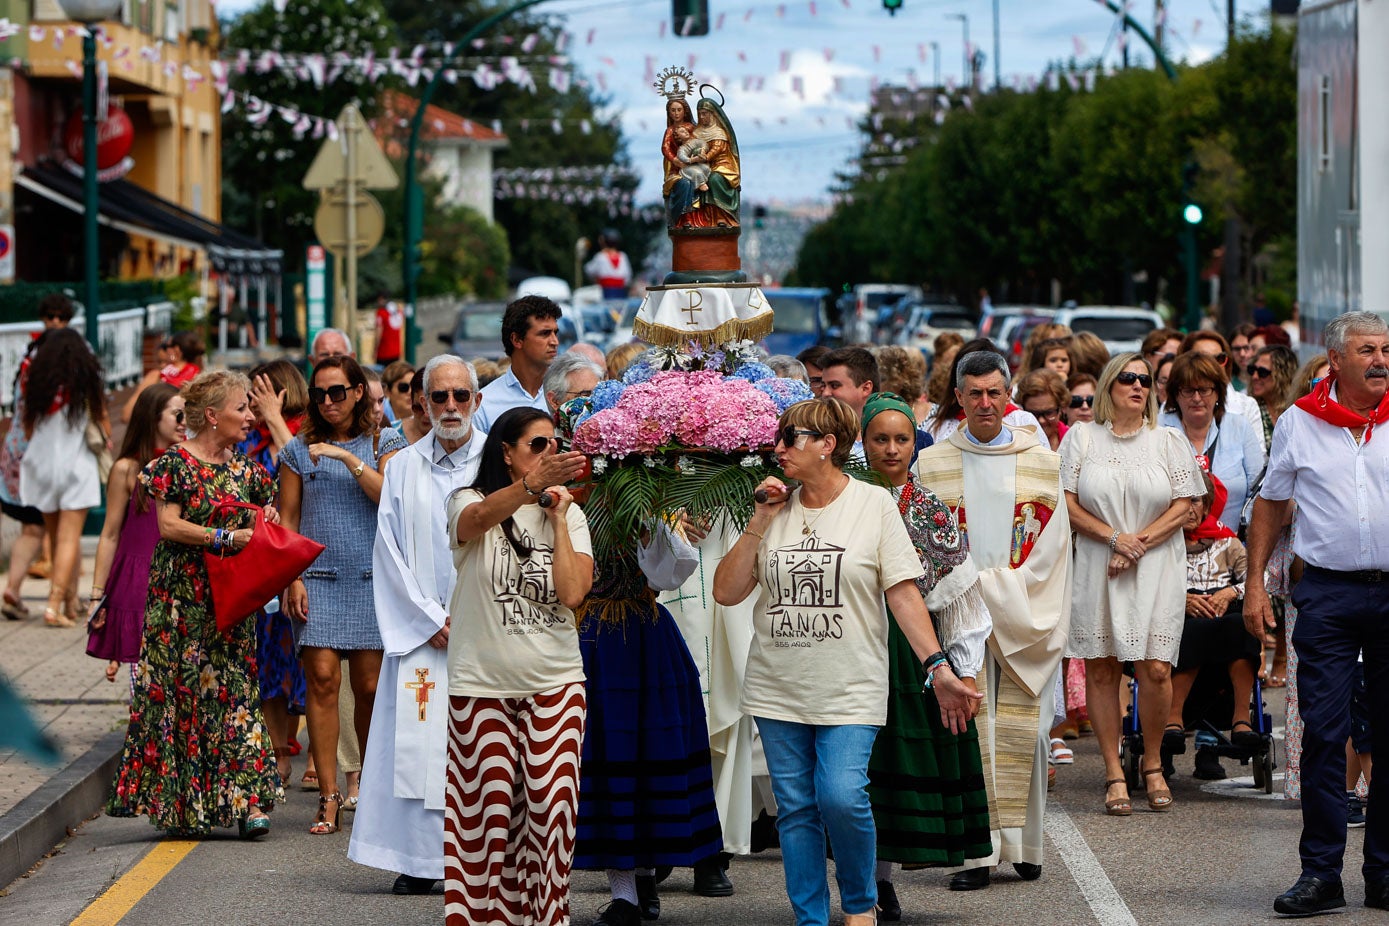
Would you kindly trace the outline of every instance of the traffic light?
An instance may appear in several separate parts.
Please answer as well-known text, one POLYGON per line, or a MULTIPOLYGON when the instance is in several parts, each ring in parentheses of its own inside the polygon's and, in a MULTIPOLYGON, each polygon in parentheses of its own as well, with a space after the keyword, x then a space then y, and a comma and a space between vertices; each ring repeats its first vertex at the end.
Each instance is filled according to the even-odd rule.
POLYGON ((674 35, 678 37, 707 35, 710 31, 709 0, 672 0, 672 30, 674 35))
POLYGON ((882 0, 883 6, 891 15, 895 15, 898 10, 902 8, 904 0, 882 0))
POLYGON ((1189 202, 1184 206, 1183 213, 1183 218, 1186 223, 1193 226, 1199 225, 1203 219, 1203 211, 1199 205, 1193 202, 1189 202))
POLYGON ((1184 222, 1189 226, 1197 226, 1201 224, 1204 216, 1202 208, 1194 199, 1194 189, 1199 173, 1199 167, 1194 161, 1189 161, 1183 166, 1182 177, 1182 194, 1183 202, 1182 217, 1184 222))

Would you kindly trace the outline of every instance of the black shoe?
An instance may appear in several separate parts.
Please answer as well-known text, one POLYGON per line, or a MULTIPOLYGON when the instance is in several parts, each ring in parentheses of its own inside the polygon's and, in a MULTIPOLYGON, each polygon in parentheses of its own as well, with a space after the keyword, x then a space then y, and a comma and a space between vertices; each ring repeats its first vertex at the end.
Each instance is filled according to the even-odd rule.
POLYGON ((1369 908, 1384 909, 1389 909, 1389 879, 1376 879, 1366 878, 1366 893, 1364 905, 1369 908))
POLYGON ((900 921, 902 913, 901 907, 895 891, 893 882, 880 879, 877 883, 878 903, 878 914, 877 918, 879 922, 895 922, 900 921))
POLYGON ((1039 879, 1042 871, 1042 866, 1038 864, 1026 863, 1013 863, 1013 867, 1016 873, 1025 881, 1033 881, 1039 879))
POLYGON ((751 852, 759 853, 769 848, 779 847, 779 836, 776 826, 776 817, 768 814, 764 809, 751 826, 751 852))
POLYGON ((1347 793, 1347 828, 1363 828, 1366 824, 1366 814, 1365 803, 1352 791, 1347 793))
POLYGON ((1331 882, 1303 874, 1291 888, 1276 898, 1274 904, 1274 910, 1279 913, 1300 916, 1310 916, 1346 906, 1341 882, 1331 882))
POLYGON ((1224 780, 1227 776, 1225 771, 1219 760, 1219 756, 1213 750, 1203 749, 1197 749, 1195 757, 1193 777, 1200 780, 1224 780))
POLYGON ((990 885, 990 874, 988 866, 962 870, 954 875, 949 883, 949 889, 953 891, 971 891, 986 888, 990 885))
POLYGON ((635 879, 639 911, 643 920, 655 920, 659 918, 661 908, 661 904, 654 875, 637 875, 635 879))
POLYGON ((716 854, 695 864, 693 893, 707 897, 724 897, 734 894, 734 887, 725 873, 720 855, 716 854))
POLYGON ((410 876, 406 874, 400 874, 392 886, 392 893, 396 895, 422 895, 431 893, 436 882, 434 879, 410 876))
POLYGON ((623 899, 614 899, 601 910, 598 919, 594 921, 593 926, 640 926, 641 920, 641 914, 637 906, 623 899))

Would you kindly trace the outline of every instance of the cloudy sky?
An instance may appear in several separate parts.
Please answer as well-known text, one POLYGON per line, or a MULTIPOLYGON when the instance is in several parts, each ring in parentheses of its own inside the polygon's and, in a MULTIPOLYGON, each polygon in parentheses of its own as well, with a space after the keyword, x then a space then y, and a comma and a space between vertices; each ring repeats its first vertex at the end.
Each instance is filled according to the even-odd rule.
MULTIPOLYGON (((717 84, 727 99, 726 109, 738 133, 743 159, 744 201, 756 203, 824 198, 837 173, 847 169, 861 142, 853 123, 865 113, 872 85, 927 85, 935 79, 937 42, 942 82, 961 82, 964 64, 963 24, 951 14, 966 14, 971 43, 984 53, 983 82, 991 87, 994 73, 993 3, 988 0, 903 0, 903 8, 893 17, 875 0, 708 0, 715 27, 706 37, 681 37, 671 34, 671 0, 551 0, 533 12, 564 16, 572 38, 566 50, 578 70, 623 118, 633 158, 643 177, 640 199, 653 201, 659 197, 662 100, 651 86, 651 73, 669 65, 692 66, 698 80, 717 84)), ((1002 84, 1028 86, 1054 61, 1103 59, 1107 65, 1118 65, 1121 55, 1113 14, 1095 0, 998 0, 1002 84)), ((1224 45, 1226 0, 1167 0, 1166 47, 1170 58, 1198 63, 1218 54, 1224 45)), ((1268 7, 1267 0, 1235 0, 1240 21, 1260 22, 1268 7)), ((1129 0, 1133 17, 1152 27, 1154 0, 1129 0)), ((253 0, 219 0, 218 11, 225 16, 257 5, 253 0)), ((1134 38, 1129 45, 1131 62, 1152 63, 1151 54, 1134 38)), ((524 144, 524 133, 507 126, 513 145, 524 144)))

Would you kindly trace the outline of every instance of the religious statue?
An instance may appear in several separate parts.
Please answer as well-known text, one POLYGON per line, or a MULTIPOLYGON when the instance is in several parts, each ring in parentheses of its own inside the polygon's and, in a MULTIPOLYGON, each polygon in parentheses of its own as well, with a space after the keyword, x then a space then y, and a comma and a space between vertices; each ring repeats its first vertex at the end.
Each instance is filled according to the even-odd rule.
POLYGON ((693 74, 685 69, 672 67, 664 70, 654 85, 666 99, 667 126, 662 143, 664 166, 663 194, 667 207, 668 225, 673 228, 737 228, 741 194, 741 169, 737 137, 724 111, 722 93, 718 102, 703 93, 706 89, 719 92, 707 84, 700 87, 701 96, 692 114, 687 98, 694 89, 693 74))

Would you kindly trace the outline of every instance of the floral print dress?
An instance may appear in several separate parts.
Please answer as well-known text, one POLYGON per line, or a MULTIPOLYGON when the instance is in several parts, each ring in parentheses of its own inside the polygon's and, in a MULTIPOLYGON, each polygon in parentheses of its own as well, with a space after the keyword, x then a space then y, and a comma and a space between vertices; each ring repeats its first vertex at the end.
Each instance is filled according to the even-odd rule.
MULTIPOLYGON (((261 713, 257 680, 255 621, 242 621, 228 634, 219 633, 210 606, 210 588, 201 548, 160 539, 152 556, 143 645, 135 671, 135 687, 126 741, 107 812, 114 816, 148 815, 154 826, 178 835, 205 835, 214 827, 231 827, 255 809, 268 812, 283 795, 271 741, 261 713)), ((225 499, 265 505, 274 497, 274 482, 264 468, 238 453, 226 464, 206 464, 178 446, 152 461, 138 478, 151 497, 180 505, 183 519, 197 525, 212 525, 214 506, 225 499)), ((245 526, 227 524, 222 515, 215 526, 245 526)))

